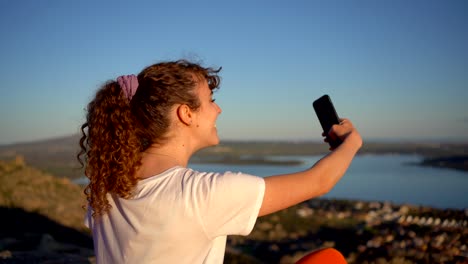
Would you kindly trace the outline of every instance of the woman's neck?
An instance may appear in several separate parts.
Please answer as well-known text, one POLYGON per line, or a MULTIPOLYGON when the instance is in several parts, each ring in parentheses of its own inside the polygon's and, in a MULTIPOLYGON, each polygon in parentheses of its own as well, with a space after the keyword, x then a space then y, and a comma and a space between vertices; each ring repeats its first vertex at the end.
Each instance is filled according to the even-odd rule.
POLYGON ((137 174, 138 178, 142 179, 150 177, 161 173, 173 167, 177 166, 186 167, 191 155, 182 148, 178 148, 175 146, 157 146, 153 145, 141 153, 142 154, 141 165, 137 174))

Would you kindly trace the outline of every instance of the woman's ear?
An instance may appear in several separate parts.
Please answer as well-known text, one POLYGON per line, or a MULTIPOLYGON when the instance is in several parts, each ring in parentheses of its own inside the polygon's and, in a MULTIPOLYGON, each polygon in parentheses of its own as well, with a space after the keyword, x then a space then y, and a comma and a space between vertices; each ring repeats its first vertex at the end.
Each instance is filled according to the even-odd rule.
POLYGON ((177 107, 177 115, 180 121, 184 124, 188 126, 190 126, 192 123, 193 114, 191 109, 187 105, 183 104, 177 107))

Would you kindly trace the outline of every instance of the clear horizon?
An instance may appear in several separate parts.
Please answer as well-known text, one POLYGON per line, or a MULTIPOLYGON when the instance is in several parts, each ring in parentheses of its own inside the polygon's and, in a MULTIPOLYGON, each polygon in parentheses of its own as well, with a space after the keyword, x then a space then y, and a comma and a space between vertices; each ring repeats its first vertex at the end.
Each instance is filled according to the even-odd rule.
POLYGON ((83 1, 71 2, 54 0, 45 2, 25 1, 0 1, 0 32, 4 37, 0 43, 0 94, 0 145, 50 139, 78 133, 85 114, 84 109, 100 85, 123 74, 136 74, 146 66, 159 61, 184 58, 202 61, 205 66, 221 66, 221 89, 214 94, 223 111, 218 120, 217 126, 221 140, 256 140, 321 141, 321 129, 312 107, 312 101, 324 94, 330 94, 340 116, 350 118, 359 129, 364 139, 386 141, 468 141, 468 108, 465 101, 468 96, 468 32, 468 1, 458 0, 445 2, 435 1, 312 1, 265 1, 225 3, 210 1, 195 4, 191 2, 134 1, 130 4, 117 1, 83 1))

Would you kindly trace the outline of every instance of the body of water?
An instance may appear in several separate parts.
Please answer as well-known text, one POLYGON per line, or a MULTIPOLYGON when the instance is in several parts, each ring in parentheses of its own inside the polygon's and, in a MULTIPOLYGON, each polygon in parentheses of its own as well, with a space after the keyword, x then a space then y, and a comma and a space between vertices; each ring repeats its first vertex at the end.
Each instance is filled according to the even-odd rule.
MULTIPOLYGON (((398 204, 406 204, 421 205, 442 208, 452 208, 463 209, 468 208, 468 173, 461 171, 413 165, 408 165, 421 161, 421 157, 409 155, 361 155, 356 157, 345 175, 332 191, 323 197, 328 198, 334 198, 373 201, 388 201, 398 204)), ((246 165, 193 164, 189 165, 191 168, 202 171, 238 171, 262 177, 292 172, 307 169, 323 156, 302 156, 300 157, 273 157, 277 159, 299 159, 303 161, 303 165, 297 166, 246 165)))
MULTIPOLYGON (((387 201, 397 204, 408 204, 428 206, 439 208, 451 208, 464 209, 468 208, 468 173, 456 170, 410 165, 421 161, 422 157, 410 155, 360 155, 355 157, 349 169, 339 183, 324 197, 329 198, 349 199, 371 201, 387 201)), ((290 160, 299 159, 303 161, 302 165, 294 166, 250 165, 197 164, 190 164, 189 167, 201 171, 207 171, 222 172, 226 171, 241 172, 264 177, 279 174, 289 173, 306 169, 319 160, 323 156, 280 156, 271 159, 290 160)), ((84 184, 87 179, 78 179, 77 183, 84 184)))

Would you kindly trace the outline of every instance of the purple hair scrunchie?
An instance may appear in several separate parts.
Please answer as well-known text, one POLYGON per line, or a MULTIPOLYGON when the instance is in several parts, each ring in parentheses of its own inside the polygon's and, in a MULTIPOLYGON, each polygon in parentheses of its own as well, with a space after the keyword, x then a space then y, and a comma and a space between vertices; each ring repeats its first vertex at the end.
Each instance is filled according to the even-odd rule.
POLYGON ((130 101, 136 92, 138 88, 139 83, 138 82, 137 76, 133 75, 122 75, 117 78, 117 82, 118 82, 126 97, 130 101))

